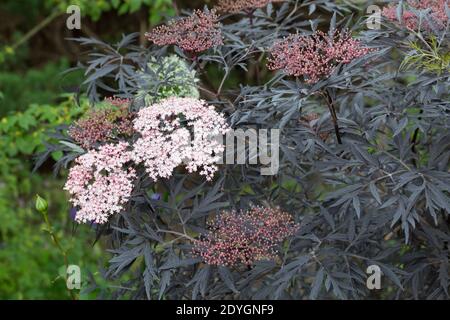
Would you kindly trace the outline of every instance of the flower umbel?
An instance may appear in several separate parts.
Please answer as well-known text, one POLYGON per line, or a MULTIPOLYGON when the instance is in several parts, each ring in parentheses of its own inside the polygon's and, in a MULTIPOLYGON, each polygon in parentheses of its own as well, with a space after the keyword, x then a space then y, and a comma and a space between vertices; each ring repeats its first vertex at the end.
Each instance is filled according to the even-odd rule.
POLYGON ((218 154, 222 153, 224 149, 223 144, 215 138, 226 133, 228 128, 224 117, 215 111, 214 107, 206 105, 204 101, 191 98, 182 98, 172 97, 140 110, 134 123, 134 129, 142 135, 134 144, 134 148, 132 156, 133 160, 144 163, 148 174, 155 181, 159 178, 167 178, 171 176, 174 169, 184 163, 186 168, 190 173, 199 171, 200 174, 206 176, 207 180, 211 180, 214 174, 218 169, 216 163, 219 159, 218 154))
POLYGON ((107 144, 100 147, 99 150, 92 150, 76 159, 75 164, 70 170, 68 178, 64 188, 70 193, 72 204, 78 207, 75 218, 76 222, 92 222, 101 224, 106 222, 110 216, 121 211, 129 199, 133 188, 133 182, 135 178, 135 170, 131 167, 126 168, 126 164, 131 161, 130 151, 128 151, 129 145, 123 141, 117 144, 107 144))
POLYGON ((347 64, 356 59, 369 53, 371 49, 362 46, 360 41, 352 38, 351 34, 346 31, 341 32, 337 31, 331 36, 320 31, 316 31, 313 35, 308 36, 304 36, 297 34, 290 35, 284 39, 277 42, 270 50, 270 57, 268 63, 268 68, 272 70, 282 70, 288 75, 299 77, 303 77, 306 82, 312 84, 331 75, 339 63, 347 64))
POLYGON ((159 46, 176 45, 186 52, 197 53, 204 51, 212 47, 217 46, 222 44, 222 35, 220 29, 220 25, 218 22, 218 16, 216 15, 214 10, 206 11, 195 10, 191 16, 171 21, 166 25, 160 26, 154 29, 150 32, 146 34, 147 39, 159 46))
POLYGON ((220 265, 231 266, 239 264, 251 265, 260 260, 267 259, 272 259, 276 257, 277 252, 276 248, 285 239, 293 235, 298 230, 299 225, 295 223, 290 215, 277 208, 254 207, 244 212, 227 211, 222 213, 214 220, 209 225, 210 232, 204 238, 197 241, 194 245, 193 250, 193 254, 202 258, 205 263, 212 265, 220 265))
POLYGON ((270 3, 284 2, 286 0, 220 0, 215 8, 218 12, 231 13, 235 14, 241 12, 247 13, 251 12, 256 9, 265 7, 270 3))
POLYGON ((128 136, 132 134, 132 122, 133 114, 128 111, 128 105, 129 101, 126 99, 108 98, 104 100, 110 105, 106 108, 98 109, 90 112, 85 118, 80 120, 69 128, 68 133, 71 138, 85 149, 91 149, 98 143, 106 142, 117 136, 128 136))

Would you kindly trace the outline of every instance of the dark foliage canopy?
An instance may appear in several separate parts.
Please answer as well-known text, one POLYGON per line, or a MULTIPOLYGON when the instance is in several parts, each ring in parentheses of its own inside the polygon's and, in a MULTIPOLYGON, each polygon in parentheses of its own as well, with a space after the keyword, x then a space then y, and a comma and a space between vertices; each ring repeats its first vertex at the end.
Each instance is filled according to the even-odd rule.
MULTIPOLYGON (((401 22, 382 19, 380 29, 367 29, 365 12, 346 1, 293 1, 270 4, 249 13, 220 16, 223 43, 194 57, 176 47, 159 47, 151 44, 145 49, 134 44, 139 34, 126 35, 118 44, 110 45, 96 39, 75 39, 83 46, 91 49, 79 66, 86 71, 86 79, 81 88, 93 103, 109 95, 132 99, 131 109, 138 110, 146 103, 135 96, 143 90, 142 69, 154 83, 144 89, 157 102, 159 86, 175 85, 184 79, 163 76, 167 69, 150 70, 146 67, 151 58, 160 63, 171 51, 186 60, 201 80, 196 84, 202 98, 225 114, 232 128, 280 129, 280 168, 275 176, 262 176, 257 165, 222 165, 211 182, 206 182, 201 176, 178 170, 170 178, 154 182, 144 174, 140 174, 131 199, 122 213, 113 216, 107 224, 96 226, 97 236, 110 238, 112 258, 104 275, 112 282, 120 283, 119 289, 102 293, 104 297, 147 299, 354 299, 374 298, 395 299, 449 299, 450 188, 449 66, 439 69, 427 67, 417 47, 434 52, 436 58, 448 56, 448 28, 434 28, 430 17, 426 16, 422 33, 406 29, 401 22), (229 209, 247 209, 253 205, 280 207, 291 215, 301 228, 281 245, 277 259, 259 261, 250 266, 240 265, 231 267, 207 265, 192 254, 190 238, 207 233, 207 220, 229 209), (331 75, 312 85, 280 72, 270 72, 266 67, 269 47, 290 33, 310 34, 318 29, 325 32, 348 29, 365 45, 375 50, 347 64, 340 64, 331 75), (372 291, 366 287, 368 265, 378 265, 383 272, 382 290, 372 291), (333 119, 338 121, 341 143, 336 138, 333 119), (318 116, 307 123, 301 120, 313 113, 318 116), (220 74, 219 81, 210 80, 211 74, 220 74), (336 120, 330 112, 330 103, 336 114, 336 120)), ((57 168, 66 167, 81 153, 62 129, 56 136, 68 143, 49 146, 48 153, 62 149, 65 154, 57 168)), ((405 5, 401 2, 397 7, 400 18, 405 5)))

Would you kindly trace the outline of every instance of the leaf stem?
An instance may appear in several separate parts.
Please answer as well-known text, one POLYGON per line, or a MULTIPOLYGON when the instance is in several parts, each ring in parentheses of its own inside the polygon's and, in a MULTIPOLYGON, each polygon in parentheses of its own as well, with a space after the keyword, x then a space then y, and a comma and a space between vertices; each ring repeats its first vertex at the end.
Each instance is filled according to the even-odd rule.
MULTIPOLYGON (((53 228, 49 220, 48 215, 48 210, 46 209, 41 211, 40 211, 43 216, 46 227, 45 231, 49 234, 54 244, 63 256, 64 262, 67 271, 69 264, 67 252, 62 246, 57 236, 53 231, 53 228)), ((71 289, 67 288, 69 294, 72 300, 77 300, 77 298, 75 294, 71 289)), ((65 278, 67 282, 67 272, 65 278)))
POLYGON ((339 127, 338 123, 337 114, 335 109, 335 105, 331 95, 328 90, 324 90, 323 92, 322 90, 322 94, 325 98, 333 123, 336 137, 338 144, 342 144, 342 141, 339 127))

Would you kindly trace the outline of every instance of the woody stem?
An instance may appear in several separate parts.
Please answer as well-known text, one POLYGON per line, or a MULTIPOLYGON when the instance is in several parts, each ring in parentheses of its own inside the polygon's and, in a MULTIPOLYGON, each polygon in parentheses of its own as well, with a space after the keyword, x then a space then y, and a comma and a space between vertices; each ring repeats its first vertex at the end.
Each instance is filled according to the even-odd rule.
POLYGON ((326 89, 322 93, 324 96, 326 100, 327 104, 333 123, 336 136, 336 137, 338 144, 342 144, 342 142, 338 121, 336 112, 334 102, 330 94, 326 89))

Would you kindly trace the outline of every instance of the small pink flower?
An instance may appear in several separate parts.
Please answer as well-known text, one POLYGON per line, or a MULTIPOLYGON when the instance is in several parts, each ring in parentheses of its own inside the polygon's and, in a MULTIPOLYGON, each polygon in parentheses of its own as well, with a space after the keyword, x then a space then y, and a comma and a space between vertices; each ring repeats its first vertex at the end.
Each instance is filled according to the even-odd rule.
POLYGON ((100 147, 99 150, 91 150, 87 153, 78 157, 75 161, 75 165, 70 169, 68 178, 64 188, 69 192, 71 196, 70 200, 74 206, 78 207, 75 218, 76 222, 92 222, 101 224, 106 222, 110 216, 121 211, 130 198, 133 189, 135 176, 135 169, 126 166, 131 160, 131 155, 129 151, 129 145, 123 141, 117 144, 107 144, 100 147))
POLYGON ((198 53, 206 50, 212 47, 217 46, 222 44, 222 35, 220 29, 220 25, 218 22, 218 16, 216 15, 214 10, 210 11, 205 11, 195 10, 192 15, 188 17, 170 21, 167 25, 160 26, 145 34, 148 40, 159 46, 175 45, 187 52, 198 53))
POLYGON ((254 207, 249 210, 237 212, 233 211, 229 212, 223 212, 214 220, 209 225, 210 232, 205 237, 194 244, 193 251, 194 256, 198 256, 202 258, 205 263, 212 265, 220 265, 231 266, 239 264, 251 265, 260 260, 275 258, 277 253, 276 247, 285 239, 293 235, 298 230, 299 225, 295 223, 290 215, 277 208, 254 207))
POLYGON ((320 31, 308 36, 304 36, 297 34, 290 35, 284 39, 276 43, 270 50, 271 57, 269 59, 268 68, 272 70, 282 70, 288 75, 298 77, 302 76, 307 83, 313 84, 324 78, 329 77, 339 63, 347 64, 356 59, 369 53, 371 49, 362 46, 360 41, 352 38, 350 33, 346 32, 335 32, 332 37, 320 31))

